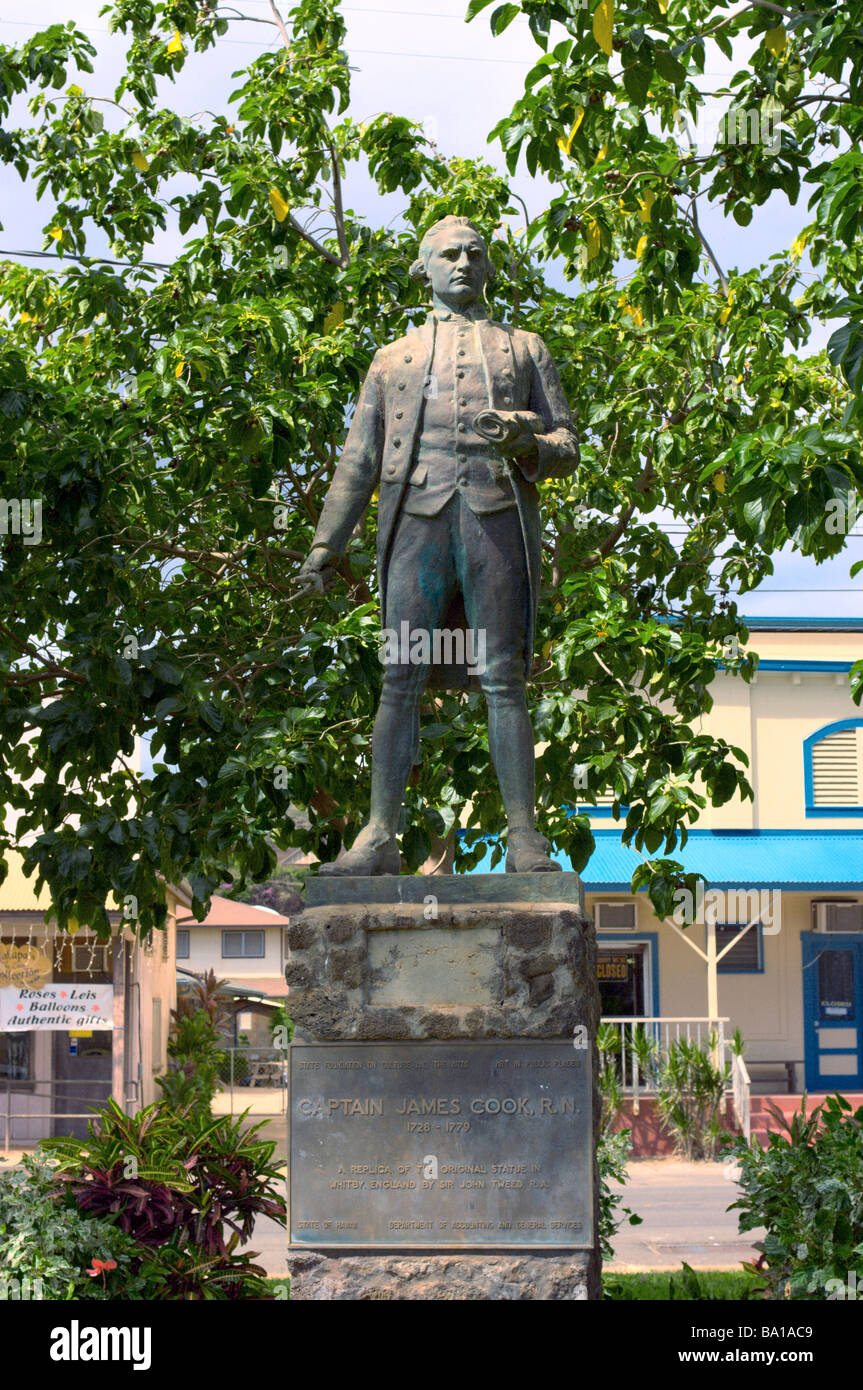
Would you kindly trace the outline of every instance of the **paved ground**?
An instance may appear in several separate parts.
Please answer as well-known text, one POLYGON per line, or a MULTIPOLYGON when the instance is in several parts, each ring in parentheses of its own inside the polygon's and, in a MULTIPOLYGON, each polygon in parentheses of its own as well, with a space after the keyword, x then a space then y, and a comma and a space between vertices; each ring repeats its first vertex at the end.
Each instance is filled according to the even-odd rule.
POLYGON ((764 1236, 761 1230, 738 1235, 738 1213, 725 1210, 739 1195, 734 1167, 721 1163, 695 1163, 667 1158, 632 1160, 629 1167, 629 1179, 624 1188, 624 1203, 644 1219, 640 1226, 623 1225, 615 1238, 615 1260, 607 1267, 617 1270, 678 1269, 684 1260, 694 1268, 731 1269, 754 1257, 753 1242, 764 1236))

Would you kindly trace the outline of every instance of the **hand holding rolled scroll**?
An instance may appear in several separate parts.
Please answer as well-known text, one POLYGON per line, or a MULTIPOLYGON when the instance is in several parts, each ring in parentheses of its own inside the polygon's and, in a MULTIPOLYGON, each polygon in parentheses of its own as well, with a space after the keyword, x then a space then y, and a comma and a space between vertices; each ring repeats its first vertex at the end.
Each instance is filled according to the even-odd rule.
POLYGON ((537 457, 536 435, 544 432, 545 426, 541 416, 533 412, 521 411, 505 412, 487 408, 476 415, 473 422, 474 431, 493 444, 505 461, 513 458, 517 464, 523 459, 526 464, 537 457))

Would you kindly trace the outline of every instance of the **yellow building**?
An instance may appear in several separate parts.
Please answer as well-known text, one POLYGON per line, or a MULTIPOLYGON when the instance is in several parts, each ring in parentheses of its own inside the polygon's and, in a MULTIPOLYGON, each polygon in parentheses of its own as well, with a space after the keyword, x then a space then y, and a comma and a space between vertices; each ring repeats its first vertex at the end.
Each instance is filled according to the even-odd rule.
POLYGON ((733 800, 721 808, 707 807, 686 846, 671 855, 707 881, 703 900, 678 902, 680 923, 657 919, 644 893, 633 895, 627 887, 640 856, 622 845, 609 808, 590 808, 597 847, 583 874, 588 910, 596 917, 603 1017, 653 1018, 654 1036, 705 1035, 720 1019, 725 1037, 738 1028, 746 1041, 746 1065, 754 1092, 863 1090, 863 712, 850 698, 848 672, 863 656, 863 620, 752 619, 749 648, 760 656, 756 678, 749 684, 719 668, 712 686, 713 705, 700 730, 724 738, 747 753, 754 801, 733 800))

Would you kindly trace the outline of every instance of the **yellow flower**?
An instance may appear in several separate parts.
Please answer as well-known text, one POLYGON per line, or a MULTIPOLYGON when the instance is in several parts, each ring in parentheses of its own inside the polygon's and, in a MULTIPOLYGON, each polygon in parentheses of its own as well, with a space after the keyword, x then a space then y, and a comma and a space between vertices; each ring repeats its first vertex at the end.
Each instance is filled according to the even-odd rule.
POLYGON ((62 241, 64 233, 62 228, 55 226, 50 227, 49 234, 54 240, 58 242, 62 241))
POLYGON ((182 53, 184 50, 181 36, 177 28, 175 28, 172 38, 167 46, 167 54, 172 55, 178 53, 182 53))
POLYGON ((636 258, 640 260, 649 243, 649 238, 647 234, 643 234, 639 241, 636 250, 636 258))
POLYGON ((182 374, 184 370, 186 365, 185 361, 182 358, 177 364, 174 371, 175 378, 179 378, 182 374))

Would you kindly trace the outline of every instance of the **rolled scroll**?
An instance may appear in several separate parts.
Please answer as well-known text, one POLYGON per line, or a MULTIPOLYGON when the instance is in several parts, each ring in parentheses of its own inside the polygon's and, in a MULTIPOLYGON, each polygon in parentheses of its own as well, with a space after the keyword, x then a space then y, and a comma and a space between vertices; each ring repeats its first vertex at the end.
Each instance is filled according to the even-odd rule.
POLYGON ((473 429, 491 443, 498 444, 510 441, 525 430, 536 434, 544 432, 545 427, 542 417, 534 412, 520 411, 505 412, 492 409, 485 409, 476 415, 473 422, 473 429))

